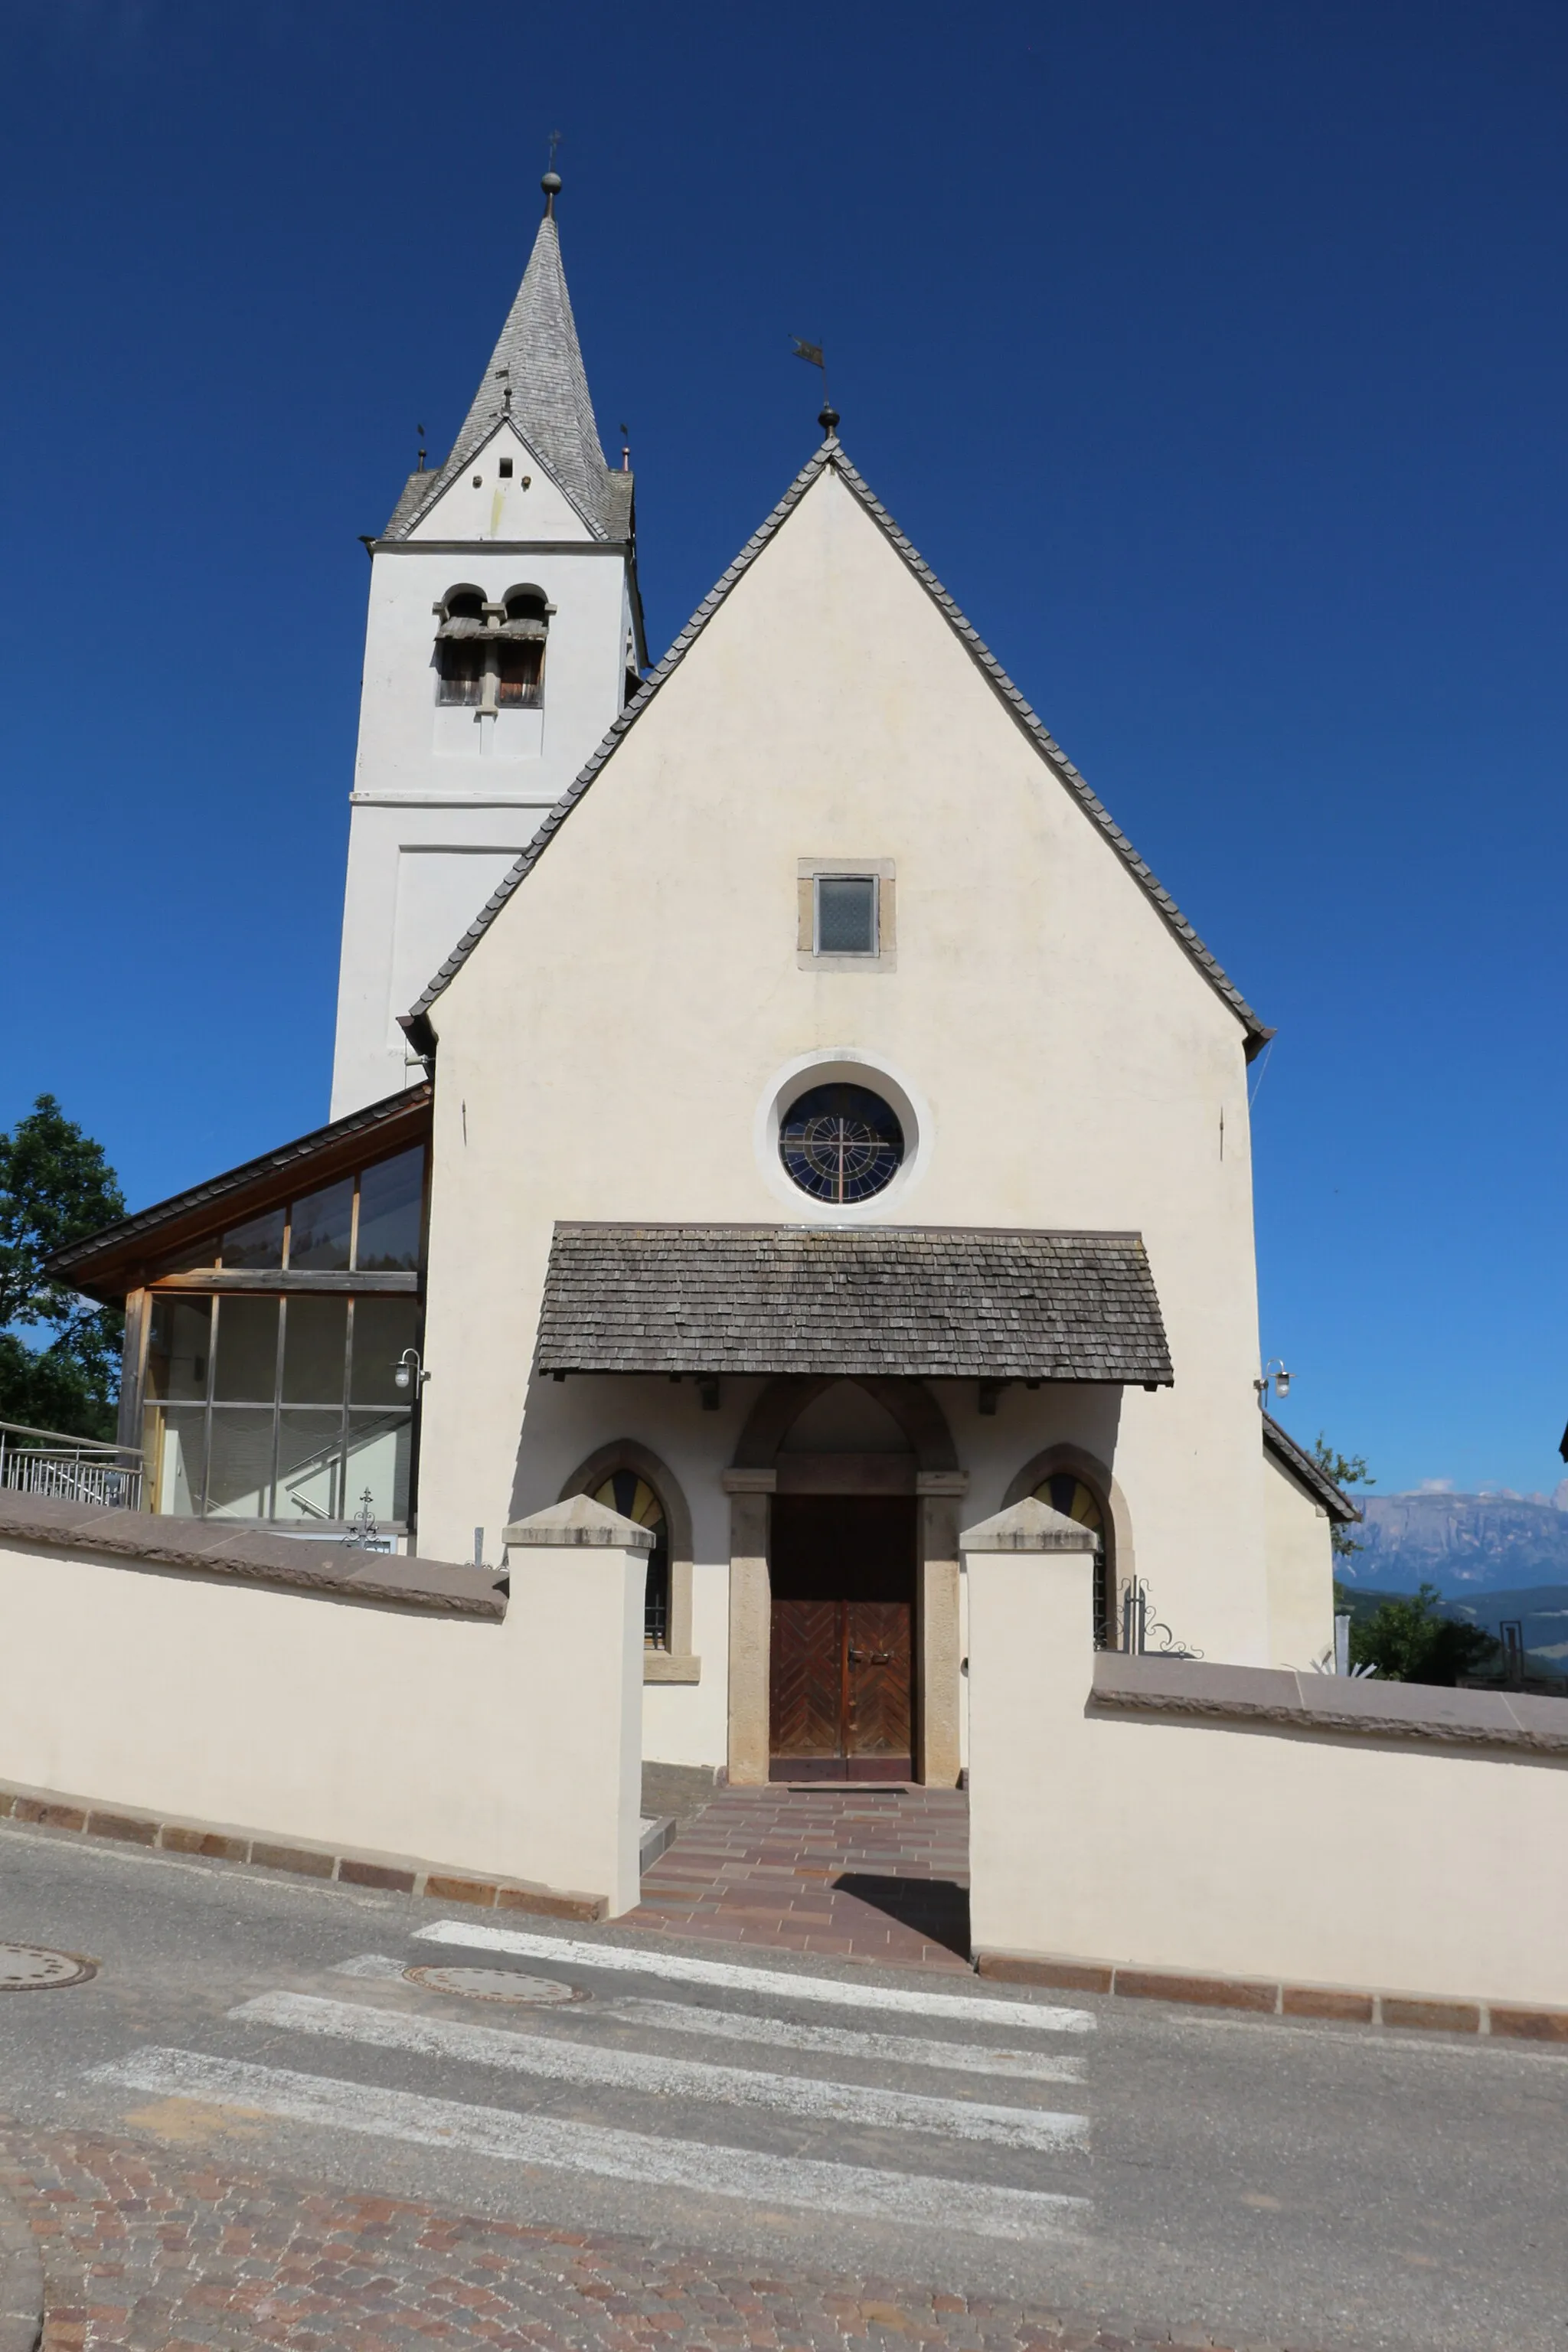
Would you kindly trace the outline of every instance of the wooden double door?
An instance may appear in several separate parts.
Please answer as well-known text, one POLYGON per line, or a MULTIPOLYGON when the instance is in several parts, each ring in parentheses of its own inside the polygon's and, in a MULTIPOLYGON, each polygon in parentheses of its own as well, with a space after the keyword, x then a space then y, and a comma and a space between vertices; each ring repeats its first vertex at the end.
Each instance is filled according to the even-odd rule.
POLYGON ((770 1696, 773 1780, 907 1780, 912 1777, 914 1597, 917 1521, 913 1496, 775 1496, 770 1546, 772 1603, 770 1696))

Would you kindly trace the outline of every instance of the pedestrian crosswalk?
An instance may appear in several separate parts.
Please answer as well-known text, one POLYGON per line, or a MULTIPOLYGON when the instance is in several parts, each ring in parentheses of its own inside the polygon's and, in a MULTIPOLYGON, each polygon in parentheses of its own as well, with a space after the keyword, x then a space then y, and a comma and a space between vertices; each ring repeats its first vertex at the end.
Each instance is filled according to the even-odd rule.
POLYGON ((266 1990, 229 2011, 223 2053, 149 2046, 92 2071, 92 2080, 148 2093, 247 2108, 282 2119, 604 2179, 1020 2241, 1076 2233, 1088 2220, 1089 2115, 1033 2094, 1031 2084, 1086 2084, 1092 2011, 685 1958, 649 1946, 600 1944, 442 1920, 415 1939, 549 1963, 551 1975, 590 1975, 580 2000, 505 2025, 465 2017, 459 1996, 429 1992, 391 1955, 363 1954, 336 1964, 343 1990, 266 1990), (621 1983, 652 1976, 721 1996, 710 2001, 648 1998, 621 1983), (894 2012, 899 2030, 823 2021, 827 2010, 894 2012), (964 2024, 962 2041, 921 2029, 964 2024), (1079 2045, 1048 2047, 1047 2034, 1079 2045))

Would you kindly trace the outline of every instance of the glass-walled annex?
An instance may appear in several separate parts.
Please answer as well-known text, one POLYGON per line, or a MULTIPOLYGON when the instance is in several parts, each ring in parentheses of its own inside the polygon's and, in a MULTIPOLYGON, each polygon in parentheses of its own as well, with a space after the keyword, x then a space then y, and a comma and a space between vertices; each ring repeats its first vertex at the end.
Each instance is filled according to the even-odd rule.
POLYGON ((141 1429, 148 1508, 163 1513, 237 1521, 331 1527, 368 1512, 383 1528, 402 1528, 409 1519, 416 1377, 402 1367, 418 1345, 426 1153, 423 1144, 349 1171, 216 1232, 158 1269, 147 1289, 141 1429))

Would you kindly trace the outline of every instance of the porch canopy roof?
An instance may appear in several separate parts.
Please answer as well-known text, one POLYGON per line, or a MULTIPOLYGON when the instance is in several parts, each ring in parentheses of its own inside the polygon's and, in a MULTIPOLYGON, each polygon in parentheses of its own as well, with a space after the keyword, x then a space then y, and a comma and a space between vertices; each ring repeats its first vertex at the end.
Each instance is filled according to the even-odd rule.
POLYGON ((1173 1377, 1162 1314, 1141 1235, 1132 1233, 926 1228, 558 1223, 554 1231, 541 1320, 537 1366, 540 1373, 618 1372, 966 1378, 1171 1385, 1173 1377))

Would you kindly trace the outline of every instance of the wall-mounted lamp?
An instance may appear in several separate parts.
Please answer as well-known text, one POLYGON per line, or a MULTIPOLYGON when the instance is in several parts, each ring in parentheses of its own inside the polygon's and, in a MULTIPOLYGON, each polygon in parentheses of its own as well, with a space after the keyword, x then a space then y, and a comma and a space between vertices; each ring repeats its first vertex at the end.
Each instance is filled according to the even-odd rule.
POLYGON ((430 1377, 430 1373, 423 1368, 417 1349, 410 1348, 405 1350, 394 1368, 394 1384, 400 1392, 407 1392, 412 1387, 417 1394, 430 1377))
POLYGON ((1260 1408, 1266 1410, 1271 1386, 1276 1399, 1282 1402, 1288 1398, 1292 1378, 1291 1374, 1279 1360, 1272 1360, 1265 1367, 1261 1378, 1255 1380, 1254 1386, 1258 1393, 1260 1408))

